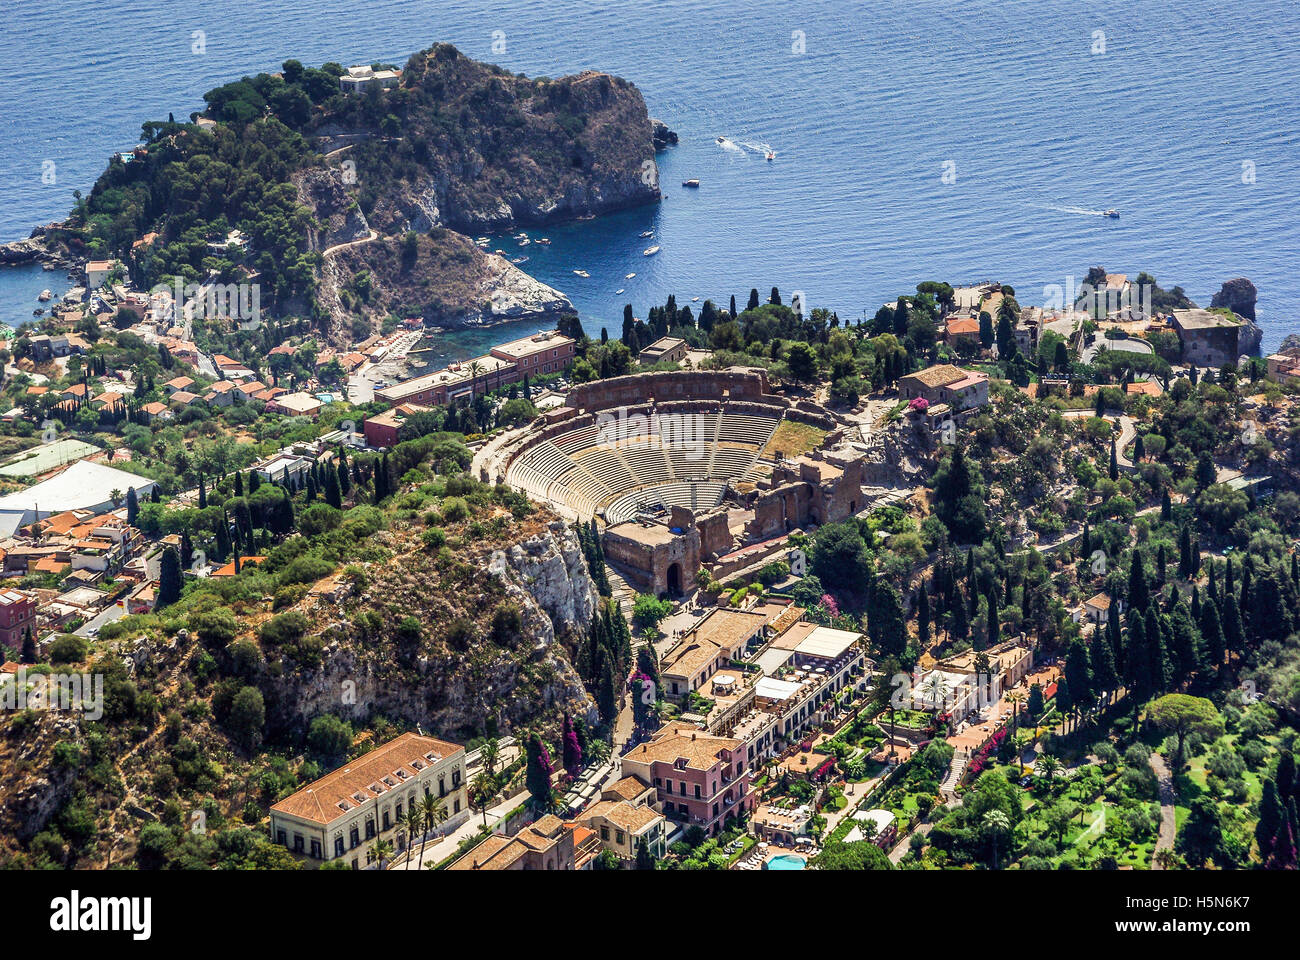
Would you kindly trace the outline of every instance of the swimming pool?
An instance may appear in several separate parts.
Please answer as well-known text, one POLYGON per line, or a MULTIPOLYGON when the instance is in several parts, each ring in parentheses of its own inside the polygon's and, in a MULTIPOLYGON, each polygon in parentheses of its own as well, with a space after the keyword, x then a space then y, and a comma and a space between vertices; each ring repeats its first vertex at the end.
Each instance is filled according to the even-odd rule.
POLYGON ((791 854, 783 854, 772 857, 765 862, 764 869, 769 870, 800 870, 805 869, 806 861, 803 857, 791 854))

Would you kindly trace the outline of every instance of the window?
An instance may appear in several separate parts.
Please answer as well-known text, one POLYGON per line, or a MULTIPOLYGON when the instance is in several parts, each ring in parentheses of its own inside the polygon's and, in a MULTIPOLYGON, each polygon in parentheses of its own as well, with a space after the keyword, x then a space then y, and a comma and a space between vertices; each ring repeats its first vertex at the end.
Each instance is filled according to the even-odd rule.
POLYGON ((375 827, 375 821, 372 819, 367 819, 365 823, 365 835, 366 839, 370 839, 374 838, 376 834, 375 827))
POLYGON ((293 848, 294 852, 300 853, 303 852, 304 846, 304 840, 301 834, 295 834, 293 848))
POLYGON ((312 838, 310 846, 310 856, 314 859, 321 859, 321 853, 322 853, 320 840, 312 838))
POLYGON ((277 843, 283 845, 287 845, 287 834, 285 830, 281 829, 276 833, 277 843))
POLYGON ((602 825, 600 829, 600 833, 602 841, 609 842, 609 830, 607 826, 602 825))
POLYGON ((350 831, 350 846, 354 848, 359 845, 360 841, 358 829, 354 824, 350 831))
POLYGON ((335 838, 334 847, 334 854, 337 858, 343 856, 344 852, 344 840, 342 836, 335 838))

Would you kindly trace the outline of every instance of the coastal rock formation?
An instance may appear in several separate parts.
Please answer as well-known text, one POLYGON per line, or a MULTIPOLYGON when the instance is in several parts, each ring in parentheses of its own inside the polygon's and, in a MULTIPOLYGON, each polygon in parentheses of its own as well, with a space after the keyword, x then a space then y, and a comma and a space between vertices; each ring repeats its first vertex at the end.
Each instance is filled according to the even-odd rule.
POLYGON ((678 135, 660 120, 652 118, 652 138, 656 150, 661 150, 677 144, 679 140, 678 135))
POLYGON ((437 227, 426 235, 408 234, 405 239, 385 238, 352 244, 329 255, 323 267, 319 294, 321 302, 337 326, 348 330, 349 317, 357 312, 374 318, 391 314, 422 317, 428 325, 452 329, 472 327, 519 319, 551 321, 574 311, 572 303, 561 293, 523 272, 500 256, 488 254, 463 235, 437 227))
POLYGON ((403 71, 401 88, 386 95, 381 109, 370 110, 361 103, 344 118, 331 118, 331 143, 336 142, 344 119, 354 120, 347 135, 376 134, 391 114, 402 136, 358 138, 345 157, 356 165, 360 204, 371 225, 385 234, 440 225, 467 232, 483 232, 598 215, 659 199, 654 128, 639 90, 626 80, 592 70, 561 79, 529 78, 469 59, 445 43, 412 56, 403 71))
POLYGON ((1226 307, 1238 316, 1252 321, 1256 320, 1255 309, 1257 290, 1253 283, 1245 278, 1234 278, 1223 283, 1221 289, 1213 296, 1210 306, 1214 308, 1226 307))

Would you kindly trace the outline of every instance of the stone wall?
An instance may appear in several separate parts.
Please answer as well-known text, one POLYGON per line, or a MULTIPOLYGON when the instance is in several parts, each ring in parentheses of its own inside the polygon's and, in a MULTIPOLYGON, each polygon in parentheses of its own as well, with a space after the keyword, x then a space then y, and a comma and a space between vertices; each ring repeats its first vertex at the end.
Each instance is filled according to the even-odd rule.
POLYGON ((660 402, 687 400, 759 400, 767 396, 767 381, 764 371, 719 372, 701 371, 671 371, 654 373, 637 374, 573 386, 567 398, 567 404, 581 410, 599 410, 611 407, 644 404, 648 398, 660 402))

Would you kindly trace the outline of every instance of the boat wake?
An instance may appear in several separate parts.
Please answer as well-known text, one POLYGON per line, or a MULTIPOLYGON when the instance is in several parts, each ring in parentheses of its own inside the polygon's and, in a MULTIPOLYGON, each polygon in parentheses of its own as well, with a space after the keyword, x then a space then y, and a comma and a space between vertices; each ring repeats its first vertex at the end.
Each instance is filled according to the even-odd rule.
POLYGON ((774 155, 774 148, 766 142, 743 139, 735 139, 724 136, 718 136, 715 141, 719 147, 731 153, 747 157, 750 153, 764 156, 774 155))
POLYGON ((1075 215, 1084 216, 1106 217, 1110 215, 1110 211, 1098 209, 1092 209, 1078 206, 1046 204, 1042 208, 1057 212, 1075 215))

